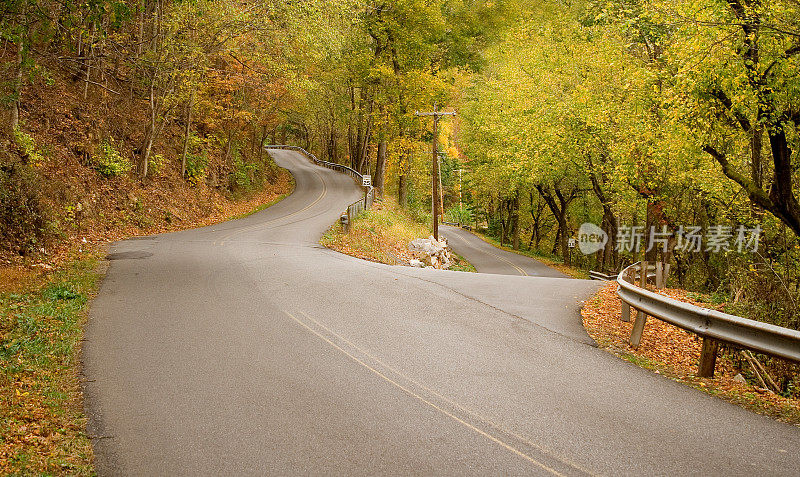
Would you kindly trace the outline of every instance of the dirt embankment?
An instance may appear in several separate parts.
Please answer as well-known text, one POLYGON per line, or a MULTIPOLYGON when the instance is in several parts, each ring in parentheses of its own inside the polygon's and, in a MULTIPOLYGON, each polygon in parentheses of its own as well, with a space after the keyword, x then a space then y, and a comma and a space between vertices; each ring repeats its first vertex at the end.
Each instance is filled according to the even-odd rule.
POLYGON ((83 82, 54 71, 51 80, 37 80, 22 91, 19 132, 0 131, 0 202, 4 232, 0 237, 0 267, 15 267, 58 263, 71 250, 124 237, 195 227, 244 213, 289 192, 292 187, 291 175, 273 164, 269 155, 242 142, 239 146, 222 145, 219 138, 203 133, 203 124, 194 125, 196 141, 191 151, 196 159, 202 157, 202 164, 193 164, 192 176, 181 176, 181 156, 183 149, 183 126, 178 119, 168 122, 154 146, 149 176, 143 179, 136 172, 147 122, 147 104, 129 93, 113 94, 100 88, 91 88, 84 98, 83 82), (108 170, 98 166, 104 155, 117 162, 118 170, 108 170), (22 216, 29 211, 33 214, 30 219, 22 216))

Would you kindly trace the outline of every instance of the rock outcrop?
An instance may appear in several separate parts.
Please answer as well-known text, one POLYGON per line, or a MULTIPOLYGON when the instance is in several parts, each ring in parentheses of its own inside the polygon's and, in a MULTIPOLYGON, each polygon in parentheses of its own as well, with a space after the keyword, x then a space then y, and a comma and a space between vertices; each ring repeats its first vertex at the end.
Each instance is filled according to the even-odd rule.
POLYGON ((412 260, 411 265, 419 267, 426 266, 441 269, 448 269, 452 262, 451 253, 446 240, 443 238, 437 241, 432 235, 426 239, 415 239, 410 242, 408 246, 409 251, 415 254, 416 260, 412 260))

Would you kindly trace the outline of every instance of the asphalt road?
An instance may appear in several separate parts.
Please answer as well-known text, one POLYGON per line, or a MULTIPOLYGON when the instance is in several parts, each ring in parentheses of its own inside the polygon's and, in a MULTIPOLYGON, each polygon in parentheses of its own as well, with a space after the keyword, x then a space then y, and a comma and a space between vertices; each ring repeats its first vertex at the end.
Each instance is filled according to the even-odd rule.
POLYGON ((439 231, 441 235, 447 238, 449 247, 475 266, 476 270, 481 273, 494 274, 564 278, 568 278, 566 275, 532 258, 497 248, 468 231, 458 227, 440 225, 439 231))
POLYGON ((201 229, 119 242, 112 247, 110 268, 91 309, 83 355, 87 409, 99 475, 430 474, 636 475, 651 474, 800 475, 800 430, 762 417, 638 368, 594 347, 578 323, 579 300, 588 297, 597 285, 589 281, 489 275, 387 266, 359 260, 321 248, 316 239, 360 193, 348 177, 311 165, 293 152, 277 151, 274 157, 296 176, 297 190, 284 201, 247 218, 201 229))

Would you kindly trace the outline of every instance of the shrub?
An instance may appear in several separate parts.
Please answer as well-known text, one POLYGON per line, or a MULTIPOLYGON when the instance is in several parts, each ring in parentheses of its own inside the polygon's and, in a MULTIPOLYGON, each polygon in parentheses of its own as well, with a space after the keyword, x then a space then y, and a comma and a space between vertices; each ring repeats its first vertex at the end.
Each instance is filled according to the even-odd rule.
POLYGON ((15 141, 19 147, 23 150, 28 162, 33 164, 37 164, 41 162, 43 158, 36 145, 34 138, 30 135, 22 130, 18 125, 14 130, 13 133, 15 141))
POLYGON ((196 185, 198 181, 204 177, 208 163, 207 154, 204 149, 200 154, 187 154, 186 159, 186 169, 185 173, 186 179, 191 185, 196 185))
POLYGON ((469 224, 473 222, 472 214, 472 210, 469 206, 465 205, 455 206, 445 211, 444 217, 446 221, 455 223, 464 224, 469 224))
POLYGON ((151 154, 151 155, 148 161, 148 168, 151 172, 153 176, 158 175, 163 171, 164 166, 166 162, 165 158, 160 154, 151 154))
POLYGON ((92 162, 93 168, 99 172, 103 176, 108 178, 129 172, 132 167, 131 163, 121 155, 115 147, 113 139, 110 138, 101 142, 96 153, 92 157, 92 162))
POLYGON ((261 169, 257 163, 248 162, 242 159, 237 150, 233 155, 233 162, 234 168, 231 177, 231 190, 235 190, 238 189, 248 191, 254 188, 259 183, 258 179, 260 175, 261 169))
POLYGON ((47 233, 47 216, 41 195, 41 189, 37 175, 29 167, 22 164, 7 164, 0 167, 0 247, 6 248, 22 255, 32 252, 41 244, 47 233))

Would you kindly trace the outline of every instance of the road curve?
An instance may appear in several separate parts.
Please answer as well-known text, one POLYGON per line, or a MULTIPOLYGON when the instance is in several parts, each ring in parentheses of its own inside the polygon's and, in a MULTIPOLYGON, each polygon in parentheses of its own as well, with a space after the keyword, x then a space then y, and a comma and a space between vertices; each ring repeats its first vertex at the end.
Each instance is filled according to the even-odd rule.
POLYGON ((634 475, 649 474, 800 475, 800 432, 796 428, 761 417, 634 366, 594 347, 578 323, 578 302, 591 294, 597 284, 579 280, 489 275, 394 267, 362 261, 321 248, 316 239, 360 193, 348 177, 312 165, 293 152, 275 151, 276 162, 293 172, 297 185, 294 194, 270 208, 246 218, 209 227, 118 242, 110 249, 110 267, 90 312, 83 354, 87 411, 99 475, 430 474, 634 475))
POLYGON ((462 256, 474 266, 478 272, 492 274, 530 276, 568 278, 568 276, 532 258, 495 247, 468 231, 458 227, 444 225, 440 225, 440 234, 447 238, 449 246, 458 254, 462 256))

